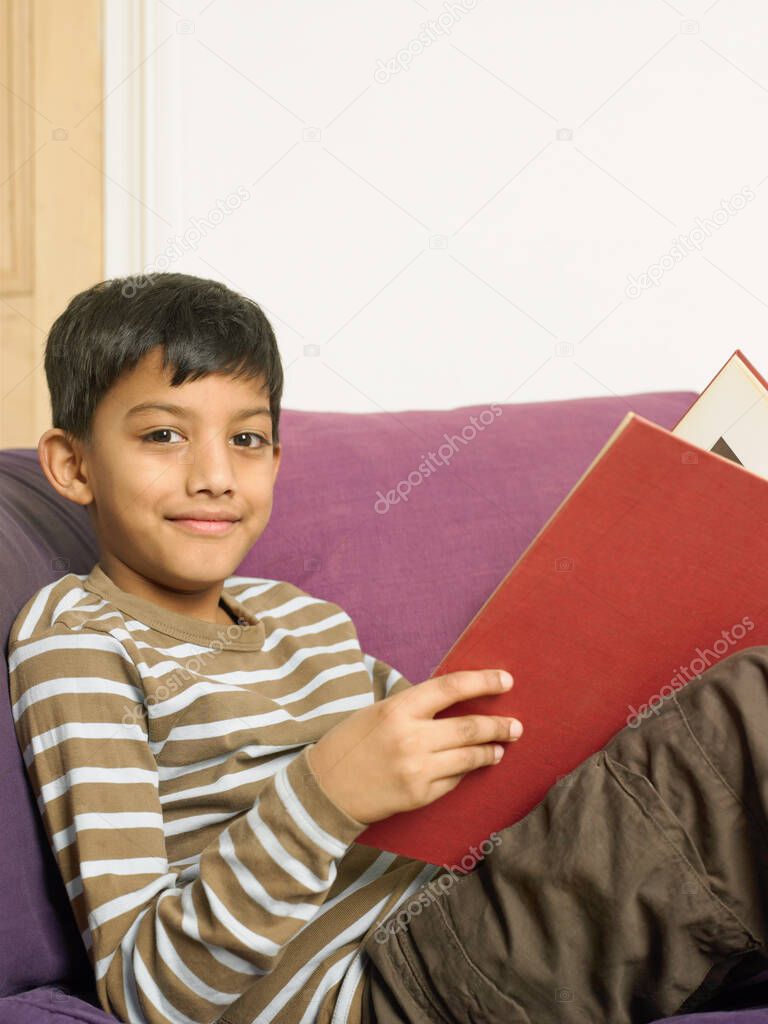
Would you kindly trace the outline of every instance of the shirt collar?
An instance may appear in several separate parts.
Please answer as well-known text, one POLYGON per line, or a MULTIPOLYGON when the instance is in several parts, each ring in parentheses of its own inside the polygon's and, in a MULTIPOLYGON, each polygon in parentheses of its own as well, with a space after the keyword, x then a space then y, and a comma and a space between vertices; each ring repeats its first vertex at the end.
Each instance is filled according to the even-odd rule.
POLYGON ((244 626, 234 621, 227 625, 213 623, 166 609, 147 599, 127 592, 117 586, 97 562, 83 583, 86 589, 102 597, 115 607, 142 623, 170 636, 205 646, 211 646, 215 640, 222 648, 240 650, 256 650, 262 648, 265 637, 265 627, 259 618, 234 596, 222 589, 221 600, 237 619, 245 620, 244 626))

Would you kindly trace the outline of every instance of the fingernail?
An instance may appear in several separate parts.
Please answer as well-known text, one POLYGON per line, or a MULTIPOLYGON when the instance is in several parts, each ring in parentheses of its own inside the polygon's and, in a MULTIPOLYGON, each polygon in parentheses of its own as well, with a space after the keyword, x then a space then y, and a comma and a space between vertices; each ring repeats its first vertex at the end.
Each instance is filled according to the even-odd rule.
POLYGON ((512 686, 513 678, 509 672, 505 671, 500 671, 500 678, 501 684, 504 689, 508 689, 512 686))
POLYGON ((523 729, 522 724, 518 721, 511 721, 509 730, 511 739, 517 739, 522 735, 523 729))
POLYGON ((504 753, 504 747, 498 744, 494 744, 494 760, 499 761, 504 753))

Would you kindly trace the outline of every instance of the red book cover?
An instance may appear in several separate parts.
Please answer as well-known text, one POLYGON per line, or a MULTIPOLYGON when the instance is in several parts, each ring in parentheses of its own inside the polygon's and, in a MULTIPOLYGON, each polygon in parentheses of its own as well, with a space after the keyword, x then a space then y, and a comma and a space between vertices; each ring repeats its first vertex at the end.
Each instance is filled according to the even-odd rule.
POLYGON ((768 480, 723 457, 695 446, 639 415, 628 413, 597 457, 434 670, 432 677, 456 670, 502 668, 514 675, 514 685, 508 693, 463 701, 437 714, 436 718, 474 713, 512 715, 523 721, 524 733, 518 741, 508 742, 501 762, 469 772, 454 789, 429 805, 371 824, 356 841, 462 871, 461 861, 482 841, 525 816, 558 780, 600 749, 625 725, 642 722, 668 693, 694 682, 705 669, 742 648, 768 643, 768 480))

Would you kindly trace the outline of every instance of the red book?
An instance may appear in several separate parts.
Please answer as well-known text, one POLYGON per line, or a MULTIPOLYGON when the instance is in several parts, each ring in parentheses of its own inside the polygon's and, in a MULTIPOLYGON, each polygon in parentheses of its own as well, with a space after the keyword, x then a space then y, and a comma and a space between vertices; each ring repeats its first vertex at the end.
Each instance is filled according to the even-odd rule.
MULTIPOLYGON (((596 458, 431 674, 470 669, 504 668, 515 677, 509 693, 463 701, 437 714, 436 718, 474 713, 512 715, 523 721, 524 733, 518 741, 508 742, 501 762, 469 772, 453 790, 427 806, 372 823, 356 841, 462 871, 462 861, 480 842, 526 815, 558 780, 607 744, 620 729, 649 715, 665 695, 697 678, 706 668, 742 648, 768 643, 768 479, 739 464, 733 454, 716 454, 630 411, 596 458)), ((768 438, 768 418, 761 436, 768 438)))

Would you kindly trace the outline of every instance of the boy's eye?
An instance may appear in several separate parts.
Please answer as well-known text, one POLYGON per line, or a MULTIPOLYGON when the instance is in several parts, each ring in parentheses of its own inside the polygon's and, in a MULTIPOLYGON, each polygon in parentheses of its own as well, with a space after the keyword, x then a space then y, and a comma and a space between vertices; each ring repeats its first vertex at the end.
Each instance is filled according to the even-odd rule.
POLYGON ((252 431, 248 431, 239 433, 233 436, 239 438, 254 438, 261 444, 253 444, 239 445, 237 446, 256 448, 262 448, 268 446, 270 442, 269 442, 263 437, 257 433, 252 431))
POLYGON ((154 431, 142 437, 142 440, 147 442, 154 441, 158 441, 161 443, 163 442, 159 440, 158 435, 163 435, 179 433, 169 428, 163 428, 154 431))
MULTIPOLYGON (((257 449, 270 445, 269 441, 257 433, 252 431, 245 431, 234 435, 235 438, 256 438, 259 444, 248 443, 244 445, 239 444, 236 446, 257 449)), ((175 434, 182 436, 179 432, 169 428, 160 428, 147 434, 142 437, 143 441, 163 444, 166 443, 157 436, 175 434)))

